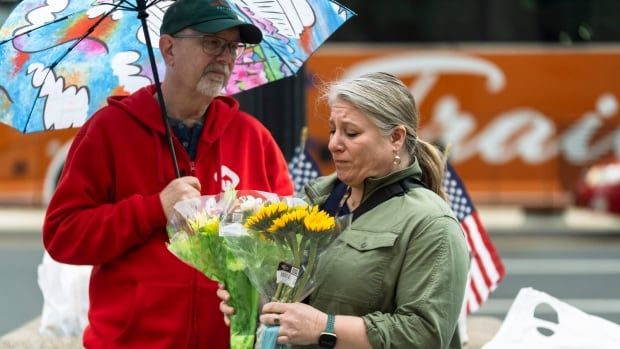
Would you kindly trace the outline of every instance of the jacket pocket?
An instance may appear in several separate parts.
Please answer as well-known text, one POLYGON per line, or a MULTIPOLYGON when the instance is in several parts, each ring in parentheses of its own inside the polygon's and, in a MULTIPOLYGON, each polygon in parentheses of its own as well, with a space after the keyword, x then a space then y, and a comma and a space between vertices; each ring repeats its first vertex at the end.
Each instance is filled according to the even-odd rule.
POLYGON ((372 251, 383 248, 388 248, 393 246, 397 238, 397 235, 393 233, 371 233, 370 235, 352 234, 346 235, 341 237, 341 240, 351 247, 355 249, 360 252, 372 251))
POLYGON ((334 258, 330 261, 327 275, 316 295, 316 301, 322 303, 335 301, 350 305, 344 307, 343 310, 350 308, 350 313, 365 312, 376 309, 381 300, 385 297, 383 286, 383 282, 390 263, 394 257, 394 246, 398 238, 398 234, 386 232, 367 232, 350 230, 340 235, 339 243, 334 252, 334 258))
POLYGON ((172 348, 186 345, 189 326, 188 323, 191 312, 191 296, 189 287, 185 285, 178 285, 147 283, 141 283, 137 286, 133 304, 129 305, 128 319, 125 327, 115 341, 117 345, 127 346, 138 345, 151 348, 172 348))

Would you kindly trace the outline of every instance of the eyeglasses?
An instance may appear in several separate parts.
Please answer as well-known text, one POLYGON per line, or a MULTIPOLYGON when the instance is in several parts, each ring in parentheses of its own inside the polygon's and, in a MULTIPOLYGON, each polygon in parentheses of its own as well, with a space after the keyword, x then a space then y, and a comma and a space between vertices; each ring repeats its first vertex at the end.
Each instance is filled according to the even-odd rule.
POLYGON ((245 43, 234 41, 229 41, 223 38, 214 35, 208 34, 176 34, 172 37, 179 38, 197 38, 202 39, 202 45, 203 51, 207 54, 211 55, 218 56, 223 53, 226 48, 235 59, 240 58, 244 51, 245 51, 246 45, 245 43))

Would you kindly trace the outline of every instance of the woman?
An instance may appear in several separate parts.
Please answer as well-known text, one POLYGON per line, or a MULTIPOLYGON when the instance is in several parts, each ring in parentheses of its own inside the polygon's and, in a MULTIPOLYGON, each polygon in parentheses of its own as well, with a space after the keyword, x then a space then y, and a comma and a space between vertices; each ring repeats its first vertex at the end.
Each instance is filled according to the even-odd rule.
MULTIPOLYGON (((349 229, 341 234, 337 243, 323 258, 330 261, 323 271, 325 278, 309 298, 307 303, 269 303, 263 306, 260 322, 268 325, 279 324, 278 344, 309 345, 321 348, 461 348, 456 325, 463 301, 468 269, 468 254, 463 232, 445 200, 441 188, 443 161, 435 148, 417 138, 418 115, 413 97, 405 85, 395 77, 384 73, 374 73, 331 85, 327 95, 331 112, 329 148, 337 171, 334 175, 320 178, 306 187, 305 192, 308 200, 338 214, 353 212, 354 220, 349 229)), ((217 293, 223 301, 220 308, 226 316, 234 312, 226 303, 229 294, 221 288, 217 293)))

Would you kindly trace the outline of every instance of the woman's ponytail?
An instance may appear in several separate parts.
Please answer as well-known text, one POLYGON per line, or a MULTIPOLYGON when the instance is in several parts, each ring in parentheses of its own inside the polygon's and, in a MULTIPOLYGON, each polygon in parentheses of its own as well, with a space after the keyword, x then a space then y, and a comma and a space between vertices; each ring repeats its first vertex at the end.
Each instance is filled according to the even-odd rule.
POLYGON ((445 162, 443 156, 437 147, 418 138, 416 143, 414 155, 418 162, 422 170, 422 180, 427 186, 431 190, 437 194, 445 200, 447 200, 442 184, 445 170, 445 162))

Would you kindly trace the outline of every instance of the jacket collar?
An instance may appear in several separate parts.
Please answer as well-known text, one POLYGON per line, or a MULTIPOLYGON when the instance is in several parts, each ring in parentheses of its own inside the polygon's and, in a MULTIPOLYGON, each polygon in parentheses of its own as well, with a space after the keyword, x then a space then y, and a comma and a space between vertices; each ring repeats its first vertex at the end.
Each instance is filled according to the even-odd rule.
POLYGON ((364 182, 364 192, 362 198, 362 203, 364 201, 377 190, 382 187, 386 186, 399 181, 406 178, 411 177, 421 182, 422 172, 417 160, 408 167, 398 171, 392 172, 385 176, 381 177, 371 177, 367 178, 364 182))
MULTIPOLYGON (((373 193, 380 188, 399 181, 405 178, 411 177, 421 182, 422 171, 416 159, 408 168, 393 172, 383 177, 373 177, 367 178, 364 182, 364 193, 362 198, 362 202, 366 200, 373 193)), ((336 173, 332 173, 331 175, 320 178, 310 184, 306 189, 305 194, 310 201, 315 204, 319 204, 324 202, 332 191, 337 179, 336 173)))

